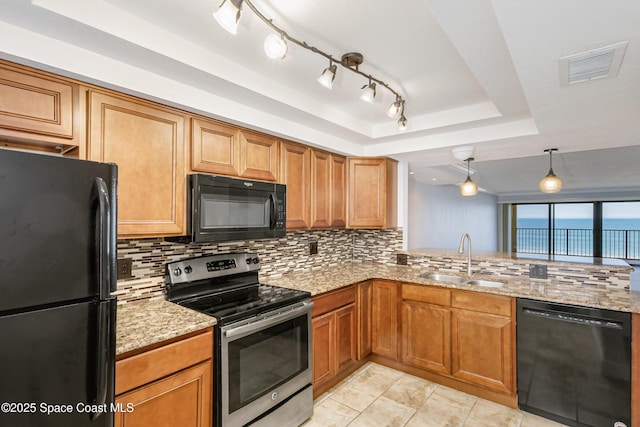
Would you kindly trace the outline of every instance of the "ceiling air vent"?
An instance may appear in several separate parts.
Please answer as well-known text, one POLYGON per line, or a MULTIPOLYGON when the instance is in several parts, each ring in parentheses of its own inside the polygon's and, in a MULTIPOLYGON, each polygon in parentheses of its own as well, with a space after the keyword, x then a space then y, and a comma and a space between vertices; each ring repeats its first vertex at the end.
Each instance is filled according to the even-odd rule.
POLYGON ((618 73, 628 42, 625 41, 620 43, 560 58, 560 63, 561 83, 565 85, 588 81, 595 79, 609 77, 615 77, 618 73))

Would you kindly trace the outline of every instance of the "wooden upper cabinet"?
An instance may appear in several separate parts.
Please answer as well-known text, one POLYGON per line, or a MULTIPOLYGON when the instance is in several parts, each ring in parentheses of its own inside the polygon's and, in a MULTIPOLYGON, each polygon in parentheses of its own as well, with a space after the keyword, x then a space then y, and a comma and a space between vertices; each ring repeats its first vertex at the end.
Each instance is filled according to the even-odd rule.
POLYGON ((347 228, 392 228, 397 226, 397 161, 387 158, 348 158, 348 205, 347 228))
POLYGON ((193 118, 191 123, 191 147, 192 153, 191 170, 195 172, 200 172, 235 176, 239 176, 240 158, 239 129, 234 127, 217 122, 200 118, 193 118))
POLYGON ((0 136, 11 139, 24 140, 41 145, 59 146, 66 148, 79 145, 80 141, 79 86, 58 76, 9 63, 4 61, 0 61, 0 136))
POLYGON ((330 204, 330 209, 331 227, 346 227, 346 204, 347 182, 346 157, 333 154, 330 157, 330 169, 331 183, 330 187, 331 191, 330 204))
POLYGON ((280 151, 280 182, 287 186, 287 204, 286 211, 287 221, 286 226, 287 230, 294 229, 307 229, 310 225, 311 210, 310 183, 310 164, 311 148, 298 144, 287 142, 281 142, 280 151))
POLYGON ((329 153, 316 150, 311 150, 311 228, 327 228, 331 226, 331 156, 329 153))
POLYGON ((278 141, 274 137, 258 133, 245 130, 240 130, 240 176, 247 179, 252 179, 272 182, 276 182, 278 178, 278 141))
POLYGON ((176 235, 184 235, 186 202, 185 195, 185 115, 173 109, 134 98, 91 90, 88 93, 88 112, 89 122, 87 140, 87 152, 90 160, 116 163, 118 167, 118 234, 122 237, 176 235))

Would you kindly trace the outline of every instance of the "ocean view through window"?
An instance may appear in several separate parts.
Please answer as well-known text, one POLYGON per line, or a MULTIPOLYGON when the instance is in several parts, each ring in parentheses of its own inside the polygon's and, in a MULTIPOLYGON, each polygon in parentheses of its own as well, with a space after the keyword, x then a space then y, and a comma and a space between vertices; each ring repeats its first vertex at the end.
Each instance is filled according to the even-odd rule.
POLYGON ((516 205, 515 230, 514 240, 516 252, 525 253, 616 258, 630 260, 640 260, 640 202, 594 202, 592 203, 568 203, 516 205))

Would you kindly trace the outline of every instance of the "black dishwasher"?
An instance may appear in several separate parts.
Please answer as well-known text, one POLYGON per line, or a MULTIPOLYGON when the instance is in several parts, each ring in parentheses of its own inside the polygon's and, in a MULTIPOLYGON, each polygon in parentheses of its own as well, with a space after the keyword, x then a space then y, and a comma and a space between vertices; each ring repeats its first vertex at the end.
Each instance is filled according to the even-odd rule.
POLYGON ((605 427, 631 425, 631 313, 551 303, 519 298, 517 302, 517 379, 518 404, 521 409, 571 426, 582 426, 605 427))

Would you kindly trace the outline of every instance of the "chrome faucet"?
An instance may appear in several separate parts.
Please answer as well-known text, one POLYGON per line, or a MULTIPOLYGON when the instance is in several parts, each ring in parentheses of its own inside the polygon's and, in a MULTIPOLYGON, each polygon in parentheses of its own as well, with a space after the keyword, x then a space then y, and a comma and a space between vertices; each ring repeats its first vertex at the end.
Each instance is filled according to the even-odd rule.
POLYGON ((458 250, 459 255, 464 253, 464 243, 465 237, 468 241, 468 250, 467 271, 467 277, 471 277, 472 273, 471 268, 471 239, 469 234, 468 233, 464 233, 461 238, 458 250))

